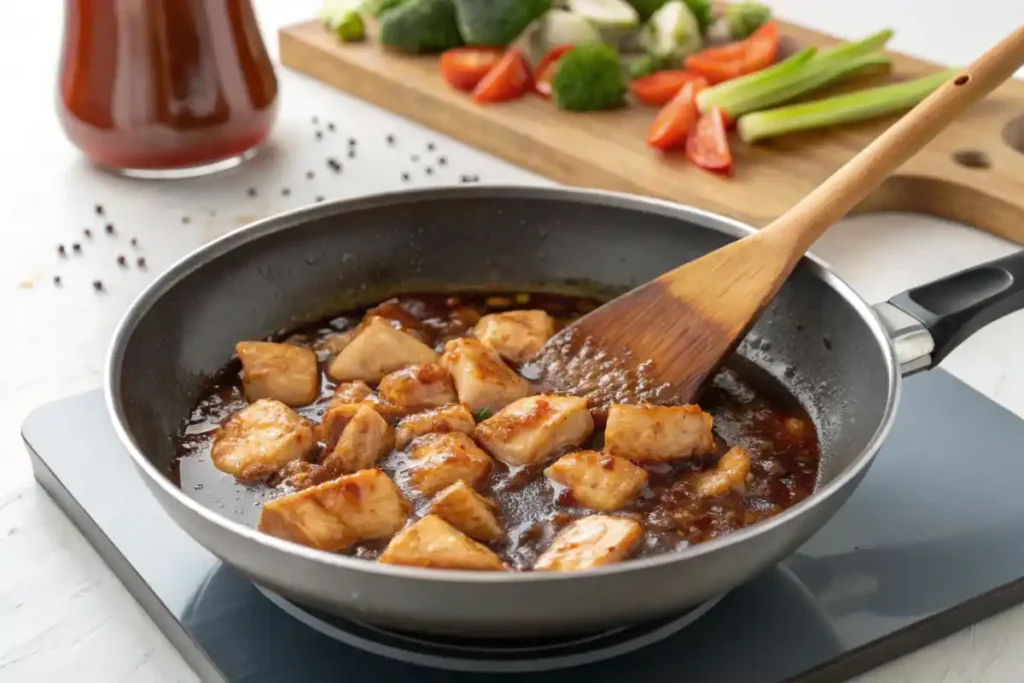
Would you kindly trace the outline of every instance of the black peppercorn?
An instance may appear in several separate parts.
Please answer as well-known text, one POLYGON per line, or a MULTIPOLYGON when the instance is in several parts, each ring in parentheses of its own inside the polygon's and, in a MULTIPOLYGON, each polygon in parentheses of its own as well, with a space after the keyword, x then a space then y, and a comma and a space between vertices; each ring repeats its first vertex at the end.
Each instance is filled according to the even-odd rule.
POLYGON ((105 225, 105 231, 108 235, 112 235, 115 231, 115 226, 111 223, 109 223, 105 225))
POLYGON ((136 261, 137 266, 140 268, 145 268, 147 264, 146 265, 146 261, 144 257, 139 257, 136 261))
POLYGON ((314 171, 310 170, 306 172, 306 178, 312 180, 315 176, 314 171))
POLYGON ((448 165, 447 164, 447 158, 444 156, 442 156, 438 158, 437 163, 442 166, 448 165))
POLYGON ((126 257, 122 255, 118 255, 117 257, 117 261, 118 265, 122 266, 122 267, 127 265, 126 257))
POLYGON ((283 196, 289 196, 291 192, 289 187, 285 187, 283 188, 282 188, 281 192, 283 196))
POLYGON ((323 133, 320 131, 316 131, 315 134, 315 136, 317 140, 321 140, 323 137, 323 133))
POLYGON ((408 182, 410 179, 410 174, 404 171, 401 175, 401 180, 404 182, 408 182))
POLYGON ((315 125, 319 123, 319 120, 317 116, 313 116, 311 120, 311 122, 315 125))
POLYGON ((386 143, 390 145, 394 145, 396 140, 394 135, 390 134, 389 133, 386 137, 386 143))
POLYGON ((103 289, 103 285, 102 281, 97 279, 93 281, 92 285, 95 291, 102 291, 103 289))
POLYGON ((92 233, 90 229, 86 227, 83 231, 83 233, 86 238, 90 238, 92 237, 92 233))
POLYGON ((354 149, 350 149, 347 154, 348 158, 352 159, 356 157, 356 153, 354 149))
POLYGON ((357 144, 357 140, 355 138, 351 137, 349 138, 348 139, 348 145, 351 147, 356 145, 357 144))
POLYGON ((58 275, 54 275, 53 277, 53 281, 54 285, 59 286, 60 286, 62 281, 60 276, 58 275))
POLYGON ((330 122, 326 124, 329 131, 334 132, 335 130, 335 126, 333 122, 330 122))
POLYGON ((104 215, 104 209, 102 205, 101 204, 97 204, 96 206, 95 204, 95 213, 100 216, 104 215))
POLYGON ((430 167, 426 167, 425 172, 428 175, 432 175, 433 173, 433 169, 430 167))
POLYGON ((130 244, 133 248, 138 246, 138 242, 137 238, 133 237, 130 240, 130 244))
POLYGON ((336 172, 341 172, 342 168, 341 164, 334 158, 327 158, 327 167, 336 172))
POLYGON ((79 253, 81 252, 81 245, 76 242, 72 244, 72 248, 74 252, 79 253))
POLYGON ((257 195, 257 191, 255 187, 249 187, 247 191, 247 195, 250 197, 254 197, 257 195))
POLYGON ((322 202, 324 201, 324 197, 322 195, 318 195, 315 197, 315 201, 318 203, 322 202))
POLYGON ((428 143, 427 146, 427 150, 430 151, 434 151, 435 149, 435 147, 434 143, 428 143))
POLYGON ((57 247, 57 251, 59 255, 63 257, 66 256, 66 250, 64 245, 62 244, 58 244, 57 247))

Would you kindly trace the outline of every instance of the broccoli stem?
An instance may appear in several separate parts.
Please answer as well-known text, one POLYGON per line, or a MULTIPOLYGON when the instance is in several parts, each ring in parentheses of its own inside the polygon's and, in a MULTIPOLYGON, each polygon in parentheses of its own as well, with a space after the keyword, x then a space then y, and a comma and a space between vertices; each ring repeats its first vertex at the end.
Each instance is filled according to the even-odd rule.
POLYGON ((737 123, 738 131, 742 139, 748 143, 793 132, 809 130, 866 120, 909 109, 924 99, 956 73, 956 69, 948 69, 932 75, 911 81, 869 89, 816 101, 747 114, 740 117, 737 123))
POLYGON ((746 113, 781 104, 796 97, 847 77, 863 69, 889 64, 889 60, 876 52, 884 46, 892 35, 892 30, 883 30, 860 41, 840 45, 807 57, 805 50, 770 68, 720 84, 702 91, 698 97, 698 107, 704 113, 717 106, 734 118, 746 113))

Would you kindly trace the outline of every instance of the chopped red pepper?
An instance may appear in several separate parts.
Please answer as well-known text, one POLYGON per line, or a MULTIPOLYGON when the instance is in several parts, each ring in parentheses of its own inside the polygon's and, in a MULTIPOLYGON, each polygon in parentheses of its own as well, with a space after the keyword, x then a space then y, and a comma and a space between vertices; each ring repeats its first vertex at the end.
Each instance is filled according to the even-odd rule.
POLYGON ((687 83, 693 82, 702 77, 683 70, 668 70, 657 72, 636 80, 630 84, 630 90, 637 99, 645 105, 654 106, 663 106, 673 99, 687 83))
POLYGON ((532 77, 529 66, 521 51, 517 48, 509 48, 494 67, 486 74, 473 91, 473 100, 481 104, 505 101, 520 97, 530 89, 532 84, 532 77))
POLYGON ((700 79, 686 83, 678 93, 658 114, 646 137, 646 142, 650 146, 663 151, 667 151, 680 146, 686 142, 688 135, 698 121, 699 115, 696 100, 697 93, 706 86, 706 81, 700 79))
POLYGON ((503 53, 500 48, 475 47, 460 47, 445 51, 440 58, 440 65, 442 76, 450 86, 458 90, 471 92, 483 78, 498 62, 501 58, 503 53))
POLYGON ((761 70, 774 63, 778 52, 779 41, 777 26, 773 23, 767 23, 759 28, 747 39, 722 46, 709 48, 686 58, 685 63, 687 71, 704 76, 712 85, 761 70))
POLYGON ((552 87, 551 82, 557 70, 558 62, 564 54, 576 46, 570 45, 555 46, 548 53, 544 55, 533 73, 534 88, 536 92, 546 98, 550 98, 552 91, 552 87))

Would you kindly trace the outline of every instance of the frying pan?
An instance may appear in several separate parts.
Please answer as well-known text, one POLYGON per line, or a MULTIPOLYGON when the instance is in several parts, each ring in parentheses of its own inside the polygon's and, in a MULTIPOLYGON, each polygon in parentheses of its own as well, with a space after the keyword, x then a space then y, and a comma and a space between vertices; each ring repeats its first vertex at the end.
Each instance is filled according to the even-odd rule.
POLYGON ((815 257, 805 258, 737 351, 780 381, 807 409, 819 430, 822 458, 818 488, 811 497, 771 519, 678 552, 574 573, 500 573, 439 570, 386 565, 310 549, 260 533, 215 506, 203 506, 176 485, 171 474, 175 435, 201 393, 203 382, 231 357, 234 344, 405 291, 480 288, 589 293, 622 291, 750 232, 751 228, 719 215, 651 199, 579 189, 491 187, 408 191, 319 205, 272 217, 232 233, 190 254, 156 279, 131 306, 114 335, 106 375, 106 402, 116 429, 145 482, 170 516, 202 545, 259 584, 290 599, 337 615, 409 631, 502 637, 553 635, 596 630, 685 610, 740 585, 792 553, 831 518, 861 481, 893 422, 903 376, 932 367, 976 329, 1024 306, 1024 252, 971 269, 871 307, 815 257))

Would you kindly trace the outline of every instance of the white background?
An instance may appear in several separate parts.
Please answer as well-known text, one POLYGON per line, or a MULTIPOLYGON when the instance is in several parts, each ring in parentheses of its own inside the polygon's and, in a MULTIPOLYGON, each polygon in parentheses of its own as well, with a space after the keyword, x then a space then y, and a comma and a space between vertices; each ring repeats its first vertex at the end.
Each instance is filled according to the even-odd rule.
MULTIPOLYGON (((261 159, 237 171, 207 180, 170 184, 121 181, 92 170, 62 136, 54 114, 55 81, 63 8, 57 0, 30 2, 6 2, 0 28, 0 72, 4 94, 0 122, 0 309, 7 327, 0 336, 0 681, 195 681, 192 672, 52 502, 35 486, 19 435, 20 421, 38 403, 98 385, 104 352, 113 326, 131 299, 156 272, 199 244, 253 219, 310 202, 317 193, 332 198, 397 188, 401 171, 410 169, 407 152, 434 140, 451 160, 450 168, 429 178, 418 173, 415 185, 455 183, 461 173, 478 173, 486 183, 545 182, 280 68, 283 109, 270 146, 261 159), (322 164, 329 149, 342 157, 344 135, 360 137, 360 155, 336 178, 322 164), (314 143, 310 116, 337 122, 338 138, 314 143), (102 202, 120 237, 107 239, 91 207, 102 202), (116 255, 146 256, 150 270, 118 269, 116 255), (54 245, 81 241, 83 255, 60 261, 54 245), (382 142, 387 131, 399 135, 401 150, 389 150, 382 142), (89 282, 102 277, 109 291, 96 295, 89 282), (244 195, 250 184, 262 190, 255 200, 244 195), (126 240, 137 236, 142 249, 133 253, 126 240), (50 282, 58 272, 66 283, 58 290, 50 282), (90 241, 81 235, 86 226, 99 235, 90 241), (317 172, 315 181, 304 180, 306 168, 317 172), (293 190, 287 199, 279 191, 285 184, 293 190)), ((879 300, 909 286, 1012 251, 1014 246, 970 229, 922 217, 878 215, 843 222, 815 248, 869 300, 879 300)), ((929 0, 862 0, 834 3, 775 0, 779 15, 852 39, 886 26, 896 29, 893 48, 952 65, 966 63, 1024 19, 1021 0, 977 0, 971 3, 929 0)), ((860 681, 997 682, 1024 680, 1024 608, 1016 608, 863 677, 860 681)), ((988 327, 949 358, 943 367, 1024 417, 1024 364, 1020 347, 1024 316, 1019 314, 988 327)), ((267 44, 276 56, 276 26, 314 16, 317 0, 257 1, 267 44)))

